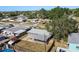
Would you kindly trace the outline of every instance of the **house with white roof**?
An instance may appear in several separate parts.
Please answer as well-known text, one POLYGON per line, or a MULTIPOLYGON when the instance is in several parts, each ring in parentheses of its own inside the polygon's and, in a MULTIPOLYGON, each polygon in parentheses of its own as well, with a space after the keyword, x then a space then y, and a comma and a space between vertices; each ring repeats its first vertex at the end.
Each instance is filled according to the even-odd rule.
POLYGON ((27 17, 23 15, 19 15, 19 17, 18 15, 16 21, 18 22, 22 22, 27 20, 28 18, 27 17))

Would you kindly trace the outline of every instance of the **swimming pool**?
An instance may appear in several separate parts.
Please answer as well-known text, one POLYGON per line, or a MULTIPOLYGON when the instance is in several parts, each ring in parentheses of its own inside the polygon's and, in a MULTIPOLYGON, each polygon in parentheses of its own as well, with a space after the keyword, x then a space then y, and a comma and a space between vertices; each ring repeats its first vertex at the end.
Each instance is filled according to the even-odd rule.
POLYGON ((5 50, 0 50, 0 52, 15 52, 15 50, 9 49, 3 49, 5 50))

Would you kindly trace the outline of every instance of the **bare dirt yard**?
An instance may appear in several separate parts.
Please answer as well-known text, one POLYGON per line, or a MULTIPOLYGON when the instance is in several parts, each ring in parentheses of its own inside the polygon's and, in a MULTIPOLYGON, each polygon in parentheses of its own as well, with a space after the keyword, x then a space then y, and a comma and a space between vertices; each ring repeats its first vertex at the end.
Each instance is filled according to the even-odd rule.
MULTIPOLYGON (((14 46, 15 50, 19 51, 28 52, 41 52, 50 51, 50 50, 53 45, 53 42, 55 41, 51 40, 47 43, 49 44, 45 43, 43 44, 39 43, 32 41, 34 42, 26 40, 21 40, 21 41, 15 44, 14 46)), ((24 39, 25 39, 25 38, 24 37, 24 39)))
POLYGON ((51 52, 55 52, 57 48, 58 47, 67 48, 68 47, 67 42, 64 42, 64 40, 60 40, 60 41, 55 40, 54 47, 52 47, 51 52))

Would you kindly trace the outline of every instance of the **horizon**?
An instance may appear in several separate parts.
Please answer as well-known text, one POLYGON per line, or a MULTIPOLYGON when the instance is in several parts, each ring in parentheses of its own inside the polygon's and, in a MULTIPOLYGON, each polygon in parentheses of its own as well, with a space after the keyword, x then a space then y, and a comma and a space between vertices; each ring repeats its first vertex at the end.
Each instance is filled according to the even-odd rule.
MULTIPOLYGON (((39 9, 44 8, 46 10, 52 10, 50 9, 54 8, 58 6, 0 6, 0 12, 4 12, 17 11, 30 11, 41 10, 39 9)), ((72 9, 79 8, 79 6, 59 6, 63 8, 68 8, 72 9)))

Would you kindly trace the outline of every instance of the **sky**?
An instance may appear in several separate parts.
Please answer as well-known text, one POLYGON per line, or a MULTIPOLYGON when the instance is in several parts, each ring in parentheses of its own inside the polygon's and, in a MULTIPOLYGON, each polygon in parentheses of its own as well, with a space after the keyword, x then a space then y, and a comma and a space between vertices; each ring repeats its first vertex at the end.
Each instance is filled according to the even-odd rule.
MULTIPOLYGON (((37 10, 41 10, 39 9, 43 8, 47 10, 52 10, 50 9, 57 7, 55 6, 0 6, 0 11, 26 11, 37 10)), ((71 8, 71 9, 75 8, 79 8, 79 6, 59 6, 62 7, 71 8)))

